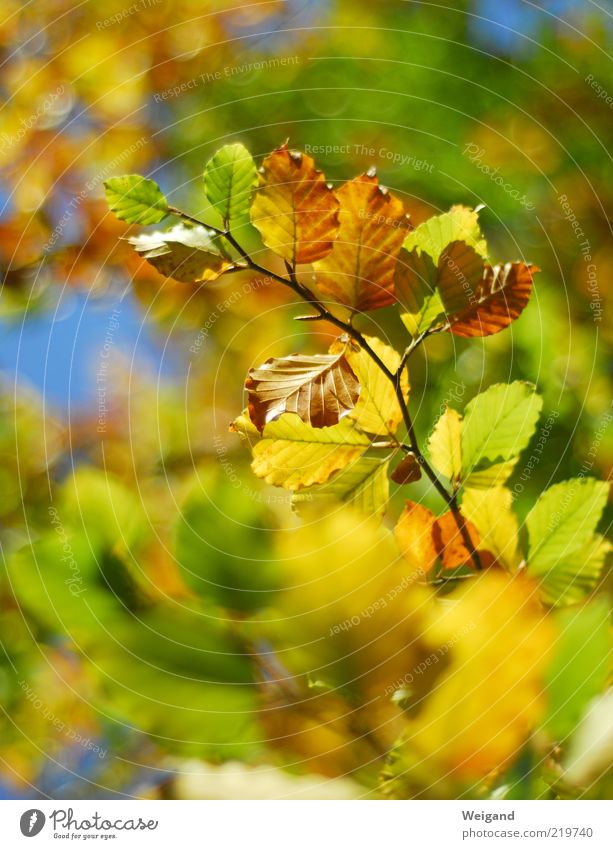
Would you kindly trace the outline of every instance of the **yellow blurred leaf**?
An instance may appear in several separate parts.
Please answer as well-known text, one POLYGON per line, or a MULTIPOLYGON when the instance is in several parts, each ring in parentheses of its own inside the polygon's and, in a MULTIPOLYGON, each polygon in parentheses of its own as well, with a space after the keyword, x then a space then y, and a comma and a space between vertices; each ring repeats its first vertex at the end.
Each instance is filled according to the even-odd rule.
POLYGON ((428 442, 428 448, 432 462, 435 468, 455 483, 460 479, 462 467, 461 442, 462 426, 462 416, 455 410, 448 407, 438 420, 428 442))

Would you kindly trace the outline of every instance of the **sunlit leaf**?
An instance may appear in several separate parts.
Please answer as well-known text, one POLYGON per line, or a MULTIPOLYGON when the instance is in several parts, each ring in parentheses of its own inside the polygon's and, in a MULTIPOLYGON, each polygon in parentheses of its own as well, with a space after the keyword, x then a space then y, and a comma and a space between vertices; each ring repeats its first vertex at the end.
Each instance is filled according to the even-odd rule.
POLYGON ((449 319, 449 330, 453 335, 465 337, 488 336, 499 332, 517 319, 528 303, 532 288, 533 276, 539 269, 533 265, 528 265, 522 262, 513 262, 493 267, 486 265, 484 273, 468 304, 449 319))
POLYGON ((498 485, 487 490, 464 488, 461 508, 464 516, 473 523, 481 537, 481 546, 491 552, 497 562, 513 572, 519 564, 518 547, 518 522, 512 507, 513 500, 511 491, 498 485))
POLYGON ((399 547, 411 570, 412 575, 425 576, 435 565, 438 555, 434 540, 434 529, 436 525, 436 516, 427 508, 414 502, 408 501, 395 527, 395 534, 399 547))
POLYGON ((608 542, 594 534, 609 494, 609 483, 590 478, 577 478, 553 486, 541 495, 526 518, 529 540, 527 561, 529 574, 540 580, 542 592, 545 600, 552 604, 572 603, 579 600, 596 585, 606 556, 611 548, 608 542))
POLYGON ((228 223, 243 219, 248 215, 252 197, 252 191, 258 180, 256 166, 248 150, 240 143, 226 145, 216 152, 207 163, 204 172, 204 185, 207 198, 210 204, 216 208, 224 222, 228 223))
POLYGON ((462 469, 462 447, 461 442, 463 421, 461 416, 455 409, 447 408, 437 421, 428 442, 428 449, 432 463, 437 470, 454 482, 460 480, 462 469))
MULTIPOLYGON (((341 340, 337 340, 330 348, 330 353, 338 353, 341 349, 345 349, 345 355, 360 384, 360 395, 357 403, 349 415, 365 431, 372 434, 383 435, 395 433, 403 417, 399 402, 393 385, 366 351, 353 344, 348 346, 341 340)), ((400 365, 401 357, 395 349, 375 337, 366 336, 365 340, 389 370, 395 373, 400 365)), ((406 398, 409 390, 406 368, 401 378, 401 387, 406 398)))
POLYGON ((306 488, 292 496, 292 504, 298 513, 312 505, 319 507, 325 505, 329 508, 332 502, 340 502, 348 504, 364 515, 382 517, 386 510, 389 497, 388 462, 369 457, 361 457, 350 465, 335 473, 325 484, 306 488))
POLYGON ((308 155, 290 150, 285 143, 264 160, 260 176, 260 184, 251 208, 252 223, 259 231, 265 244, 291 264, 311 263, 329 254, 339 231, 338 209, 339 203, 321 171, 317 171, 313 159, 308 155))
POLYGON ((438 323, 442 323, 444 319, 444 307, 437 286, 437 268, 428 253, 415 248, 411 251, 401 248, 395 270, 394 290, 400 311, 400 316, 407 329, 412 335, 417 336, 438 323))
MULTIPOLYGON (((253 460, 252 465, 253 472, 268 483, 291 490, 297 490, 315 484, 325 483, 335 471, 342 469, 363 454, 370 443, 368 436, 355 427, 354 423, 346 417, 333 427, 313 428, 294 414, 284 414, 278 420, 268 423, 264 428, 263 437, 252 445, 253 460)), ((240 422, 235 422, 236 429, 240 431, 240 422)))
MULTIPOLYGON (((462 476, 467 486, 475 486, 470 474, 516 459, 527 445, 533 433, 542 405, 542 398, 536 394, 534 385, 521 381, 508 384, 495 384, 471 400, 465 408, 462 436, 462 476)), ((504 481, 499 474, 497 482, 501 485, 504 481)), ((512 467, 507 465, 505 469, 510 474, 512 467)))
POLYGON ((161 275, 186 283, 210 282, 216 279, 225 272, 234 267, 234 263, 222 254, 220 241, 213 232, 201 226, 189 227, 182 223, 164 232, 145 233, 128 239, 136 252, 154 266, 161 275))
POLYGON ((472 247, 483 259, 487 259, 487 245, 481 233, 478 220, 478 211, 459 205, 455 205, 448 212, 431 217, 421 224, 414 230, 408 233, 404 241, 404 246, 409 252, 416 248, 430 256, 434 264, 438 264, 439 259, 445 248, 453 242, 460 241, 472 247))
POLYGON ((128 175, 110 178, 104 182, 107 203, 111 211, 115 213, 119 219, 128 223, 146 225, 160 223, 169 213, 169 206, 165 197, 155 182, 138 175, 128 175))
MULTIPOLYGON (((461 566, 468 566, 473 568, 474 562, 453 512, 448 511, 437 519, 434 529, 434 540, 444 569, 454 569, 461 566)), ((464 531, 468 536, 475 551, 479 550, 479 556, 482 567, 491 565, 492 558, 489 552, 485 551, 477 529, 470 521, 462 519, 464 531)))
POLYGON ((396 262, 408 224, 402 202, 387 190, 381 187, 375 174, 370 172, 343 184, 336 192, 340 205, 340 231, 330 254, 315 264, 317 289, 341 304, 355 311, 369 311, 394 303, 393 287, 396 262))
POLYGON ((575 609, 559 611, 554 619, 559 630, 552 663, 547 672, 547 694, 548 710, 543 722, 544 728, 555 741, 561 742, 577 725, 589 702, 605 688, 610 671, 611 646, 609 605, 605 599, 597 599, 586 605, 575 609))
POLYGON ((249 397, 249 416, 260 432, 266 423, 274 420, 284 413, 295 413, 305 422, 317 428, 335 425, 355 407, 360 391, 360 385, 344 353, 345 346, 341 346, 339 354, 308 356, 293 355, 283 358, 271 358, 262 365, 250 370, 245 386, 249 397))

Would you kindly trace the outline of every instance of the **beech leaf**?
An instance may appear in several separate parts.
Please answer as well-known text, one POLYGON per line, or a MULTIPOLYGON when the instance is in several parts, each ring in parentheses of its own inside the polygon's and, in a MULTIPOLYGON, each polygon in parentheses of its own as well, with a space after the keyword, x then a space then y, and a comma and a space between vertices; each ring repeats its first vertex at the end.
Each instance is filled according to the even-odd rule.
POLYGON ((329 254, 339 231, 338 209, 339 203, 321 171, 316 169, 313 159, 308 155, 294 151, 290 151, 286 143, 276 150, 265 159, 260 173, 260 184, 251 208, 251 221, 261 234, 264 244, 292 265, 315 262, 329 254))
POLYGON ((409 222, 401 201, 380 185, 373 171, 345 183, 335 192, 340 204, 340 231, 330 254, 315 264, 317 289, 341 304, 355 311, 373 310, 392 304, 395 300, 393 292, 395 266, 409 222))
POLYGON ((248 215, 252 196, 252 191, 258 181, 256 166, 250 153, 241 143, 226 145, 216 152, 206 165, 203 177, 206 196, 210 204, 216 208, 225 223, 243 218, 248 215))
POLYGON ((250 370, 245 386, 249 397, 248 409, 251 420, 261 432, 266 424, 284 413, 295 413, 305 422, 316 428, 328 427, 336 424, 352 410, 358 400, 360 385, 345 356, 344 347, 340 354, 332 355, 301 356, 296 354, 283 358, 271 358, 262 365, 250 370))
POLYGON ((189 227, 182 223, 164 232, 145 233, 127 239, 135 250, 164 276, 186 283, 210 282, 216 279, 225 272, 237 266, 229 259, 221 253, 221 243, 216 234, 203 226, 189 227))
POLYGON ((170 212, 167 200, 156 183, 139 175, 125 175, 108 179, 104 182, 106 199, 110 209, 121 220, 131 224, 151 225, 161 222, 170 212))

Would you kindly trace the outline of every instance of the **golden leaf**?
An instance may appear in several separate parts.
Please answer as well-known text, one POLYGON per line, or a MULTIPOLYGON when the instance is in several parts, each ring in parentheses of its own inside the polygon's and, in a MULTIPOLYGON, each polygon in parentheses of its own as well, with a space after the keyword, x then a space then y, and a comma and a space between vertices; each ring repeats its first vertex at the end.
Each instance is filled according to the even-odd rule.
POLYGON ((380 308, 394 303, 393 285, 396 262, 408 225, 402 202, 379 184, 375 173, 369 172, 346 183, 337 190, 336 195, 340 202, 340 231, 331 253, 326 258, 315 263, 317 288, 329 297, 355 311, 366 311, 380 308))
POLYGON ((261 234, 264 244, 292 265, 315 262, 329 254, 339 231, 339 203, 321 171, 316 170, 313 159, 305 154, 289 150, 286 142, 264 160, 260 175, 260 184, 251 208, 251 221, 261 234))

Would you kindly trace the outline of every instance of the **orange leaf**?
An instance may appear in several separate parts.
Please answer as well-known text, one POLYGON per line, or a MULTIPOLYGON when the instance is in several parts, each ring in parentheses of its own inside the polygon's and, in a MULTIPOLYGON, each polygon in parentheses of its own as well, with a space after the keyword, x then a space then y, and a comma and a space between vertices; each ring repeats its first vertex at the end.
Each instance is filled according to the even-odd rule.
POLYGON ((386 189, 379 186, 377 177, 373 171, 355 178, 341 186, 336 193, 340 203, 340 231, 331 253, 324 259, 315 264, 317 287, 324 293, 344 305, 356 311, 374 310, 394 303, 393 286, 396 261, 409 224, 402 202, 386 189))
POLYGON ((313 262, 321 259, 330 253, 339 231, 339 203, 332 190, 326 183, 323 173, 315 168, 314 160, 305 154, 289 150, 286 142, 265 159, 260 174, 260 185, 251 209, 252 222, 259 232, 265 245, 293 265, 313 262))
POLYGON ((434 532, 436 524, 436 518, 430 510, 412 501, 408 500, 395 528, 395 536, 401 552, 417 575, 426 575, 436 563, 438 553, 434 540, 434 532))
MULTIPOLYGON (((437 519, 434 531, 434 539, 443 567, 447 569, 452 569, 462 565, 469 566, 474 566, 470 553, 467 548, 462 535, 458 527, 453 513, 450 510, 437 519)), ((480 535, 475 526, 469 520, 464 520, 464 525, 472 542, 474 549, 478 550, 481 543, 480 535)), ((494 559, 490 553, 485 551, 479 551, 479 557, 483 567, 491 565, 494 559)))
POLYGON ((273 358, 257 368, 250 370, 245 386, 249 395, 249 414, 252 421, 260 431, 269 422, 288 412, 295 413, 306 423, 317 428, 332 426, 338 423, 342 417, 352 410, 358 400, 360 385, 344 354, 344 345, 341 353, 334 355, 304 356, 294 355, 284 358, 273 358))
POLYGON ((520 262, 494 266, 486 265, 483 278, 469 306, 450 319, 450 332, 456 336, 469 337, 492 335, 502 330, 512 323, 521 313, 529 301, 534 274, 539 271, 537 266, 520 262))

